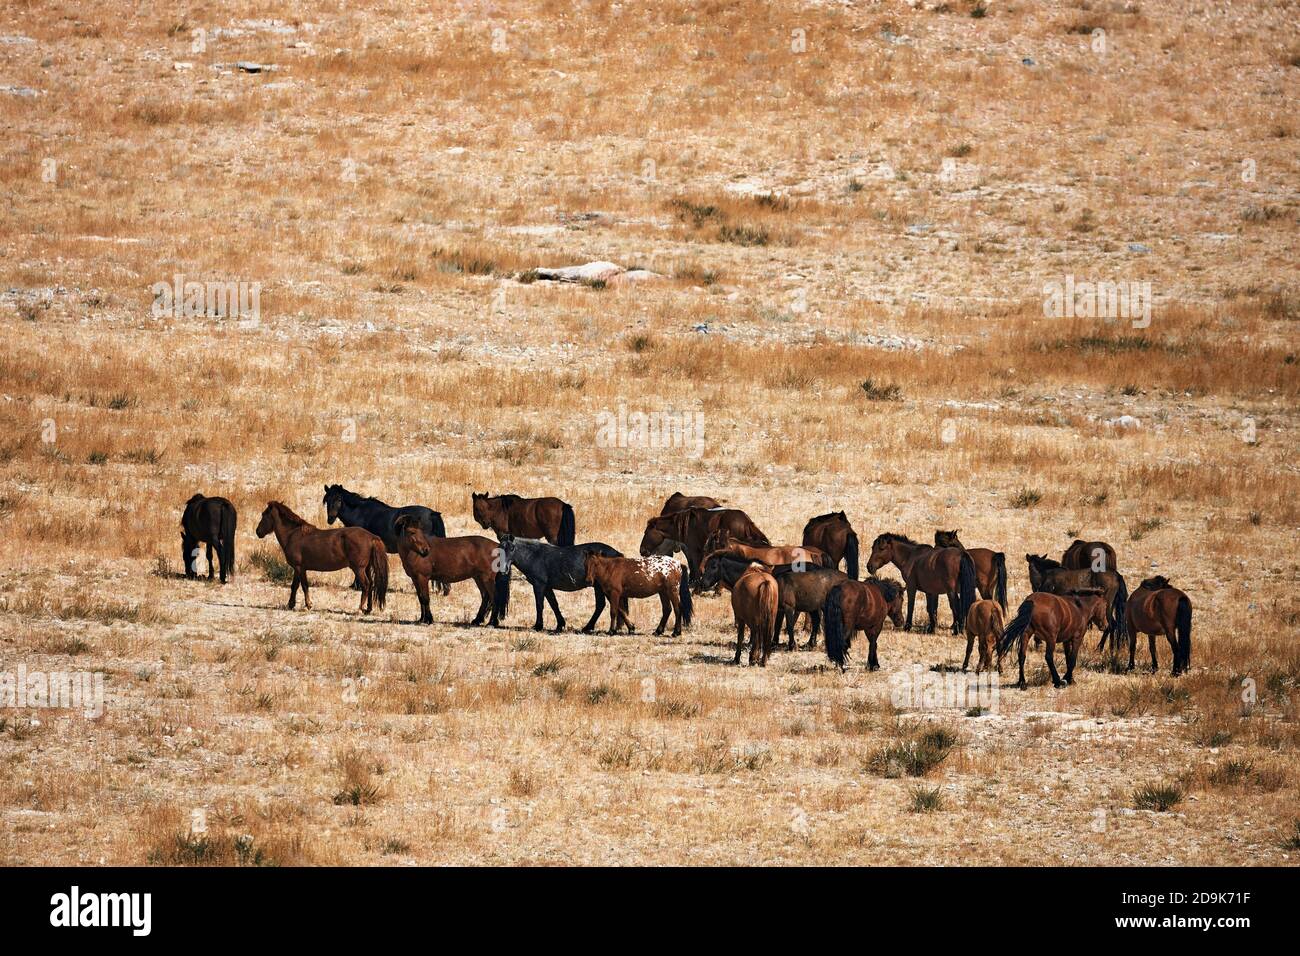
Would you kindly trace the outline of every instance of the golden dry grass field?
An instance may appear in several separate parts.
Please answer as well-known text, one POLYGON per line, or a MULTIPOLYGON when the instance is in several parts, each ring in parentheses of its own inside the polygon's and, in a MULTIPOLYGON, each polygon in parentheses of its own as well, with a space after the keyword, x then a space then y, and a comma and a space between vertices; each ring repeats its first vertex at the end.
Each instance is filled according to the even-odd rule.
MULTIPOLYGON (((763 2, 759 0, 374 2, 7 2, 0 17, 0 672, 102 672, 104 712, 0 708, 0 863, 152 864, 1280 864, 1300 856, 1297 405, 1300 43, 1296 2, 763 2), (657 602, 633 602, 637 635, 533 634, 531 595, 518 574, 506 629, 466 628, 478 598, 468 582, 435 600, 429 628, 395 556, 387 608, 365 619, 343 573, 315 574, 314 610, 288 611, 274 543, 252 533, 270 498, 324 525, 323 484, 441 510, 450 534, 471 534, 470 491, 561 496, 575 505, 579 541, 604 540, 631 554, 670 491, 716 495, 747 511, 776 543, 796 543, 809 516, 844 508, 861 537, 959 527, 966 543, 1007 552, 1012 610, 1029 591, 1024 554, 1059 554, 1075 535, 1112 541, 1130 587, 1158 572, 1189 593, 1196 610, 1191 674, 1150 673, 1144 640, 1131 675, 1087 647, 1075 686, 1054 691, 1039 652, 1024 692, 1005 684, 986 713, 959 706, 898 707, 893 688, 959 667, 965 642, 949 633, 882 633, 880 672, 868 673, 863 648, 843 675, 818 651, 777 652, 766 668, 733 667, 728 597, 699 597, 697 622, 679 639, 649 635, 657 602), (226 586, 181 578, 179 516, 192 492, 227 496, 239 507, 238 573, 226 586), (1048 316, 1046 288, 1063 283, 1150 283, 1148 319, 1048 316), (619 411, 702 415, 701 447, 610 447, 597 428, 619 411), (155 285, 175 279, 258 286, 256 321, 160 309, 155 285), (577 283, 540 280, 534 270, 598 261, 656 274, 577 283)), ((592 607, 590 592, 559 595, 566 616, 581 624, 592 607)))

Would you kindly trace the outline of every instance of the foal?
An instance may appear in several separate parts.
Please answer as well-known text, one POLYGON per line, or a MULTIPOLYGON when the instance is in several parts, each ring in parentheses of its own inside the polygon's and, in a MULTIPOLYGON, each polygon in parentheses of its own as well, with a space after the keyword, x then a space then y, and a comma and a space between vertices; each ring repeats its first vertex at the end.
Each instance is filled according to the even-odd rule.
POLYGON ((737 634, 734 664, 739 665, 747 628, 750 641, 749 666, 764 666, 776 641, 779 621, 779 588, 776 580, 764 565, 754 562, 742 573, 731 588, 731 601, 737 634))
MULTIPOLYGON (((994 651, 1002 637, 1004 629, 1004 619, 1002 607, 995 599, 981 599, 974 604, 968 613, 965 626, 967 645, 962 671, 967 672, 973 647, 978 643, 978 660, 975 671, 977 675, 992 668, 992 660, 994 651)), ((1002 668, 1002 654, 997 655, 997 669, 1000 675, 1002 668)))

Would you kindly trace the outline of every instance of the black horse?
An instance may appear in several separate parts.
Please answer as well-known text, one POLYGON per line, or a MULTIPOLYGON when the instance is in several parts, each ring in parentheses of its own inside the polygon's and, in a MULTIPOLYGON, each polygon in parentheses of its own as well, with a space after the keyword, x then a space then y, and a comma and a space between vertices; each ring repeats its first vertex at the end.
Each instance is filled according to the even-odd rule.
POLYGON ((533 629, 541 631, 544 627, 543 601, 548 602, 556 618, 555 632, 563 631, 566 623, 557 602, 555 591, 576 592, 590 587, 595 590, 596 603, 593 615, 582 629, 582 633, 591 633, 607 604, 607 597, 599 587, 594 587, 587 579, 585 560, 589 552, 605 557, 621 557, 622 553, 605 543, 593 542, 570 546, 553 545, 543 541, 504 534, 499 537, 501 553, 499 560, 498 581, 503 581, 508 589, 512 568, 518 568, 533 587, 536 607, 536 619, 533 629))
POLYGON ((228 576, 233 576, 235 561, 235 540, 237 513, 230 501, 222 497, 207 497, 196 493, 188 500, 181 519, 183 567, 187 578, 196 578, 198 571, 198 543, 205 543, 209 580, 213 579, 213 546, 217 548, 221 583, 226 583, 228 576))
MULTIPOLYGON (((362 496, 348 490, 340 484, 325 485, 323 503, 327 512, 327 522, 332 525, 337 519, 349 527, 361 527, 380 537, 388 554, 398 553, 398 530, 395 524, 400 517, 410 516, 417 521, 420 529, 426 536, 446 537, 445 527, 440 513, 424 506, 416 505, 397 507, 390 506, 376 498, 362 496)), ((449 584, 438 582, 439 589, 444 596, 450 592, 449 584)), ((360 583, 354 579, 353 590, 360 590, 360 583)))

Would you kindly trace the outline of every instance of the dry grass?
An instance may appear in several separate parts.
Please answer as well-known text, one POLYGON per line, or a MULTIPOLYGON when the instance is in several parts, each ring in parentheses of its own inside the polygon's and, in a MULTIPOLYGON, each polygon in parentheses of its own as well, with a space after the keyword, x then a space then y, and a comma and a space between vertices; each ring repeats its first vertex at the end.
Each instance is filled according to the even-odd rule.
MULTIPOLYGON (((1282 43, 1288 12, 1262 1, 1190 17, 1176 4, 924 8, 736 3, 591 4, 580 19, 552 0, 370 10, 311 0, 291 20, 249 0, 139 17, 116 0, 71 18, 60 4, 33 0, 0 13, 0 60, 8 83, 41 90, 35 98, 0 93, 0 181, 6 200, 0 273, 0 644, 15 667, 102 671, 110 698, 104 716, 0 709, 0 862, 251 865, 423 862, 878 863, 1281 863, 1295 860, 1300 660, 1296 650, 1297 355, 1295 49, 1282 43), (964 541, 1008 553, 1013 605, 1027 590, 1023 553, 1056 553, 1076 534, 1114 542, 1129 582, 1160 572, 1190 592, 1197 611, 1192 675, 1125 673, 1088 649, 1076 686, 1053 692, 1040 657, 994 707, 898 711, 889 689, 912 666, 959 666, 964 641, 886 630, 880 673, 830 671, 819 652, 778 653, 766 669, 732 668, 728 602, 700 598, 698 623, 681 641, 648 637, 651 607, 635 604, 636 636, 535 635, 522 582, 505 631, 469 631, 474 589, 458 584, 424 629, 398 563, 388 610, 363 621, 344 575, 319 575, 313 612, 285 612, 288 567, 252 527, 271 497, 322 523, 321 485, 336 480, 391 501, 439 507, 452 534, 479 533, 468 514, 471 489, 561 495, 576 506, 579 536, 635 551, 645 520, 672 490, 715 494, 747 510, 775 540, 796 541, 807 517, 844 507, 862 536, 960 526, 964 541), (179 578, 179 510, 193 491, 228 495, 240 509, 239 573, 227 587, 179 578), (1044 317, 1043 285, 1068 276, 1152 283, 1151 325, 1044 317), (186 279, 261 283, 258 325, 151 313, 154 283, 186 279), (702 413, 703 453, 598 444, 598 416, 620 409, 702 413), (661 273, 648 283, 547 284, 532 270, 597 259, 661 273), (258 76, 214 69, 241 59, 278 65, 258 76)), ((589 596, 561 595, 570 622, 586 620, 589 596)))

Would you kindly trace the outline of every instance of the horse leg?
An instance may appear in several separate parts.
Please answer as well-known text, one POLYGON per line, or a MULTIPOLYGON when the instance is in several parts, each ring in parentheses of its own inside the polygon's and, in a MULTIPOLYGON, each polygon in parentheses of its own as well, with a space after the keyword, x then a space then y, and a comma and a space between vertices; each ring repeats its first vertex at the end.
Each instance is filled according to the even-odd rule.
POLYGON ((619 604, 621 618, 626 629, 629 634, 635 633, 635 628, 630 620, 628 613, 628 599, 623 596, 619 604))
POLYGON ((475 582, 480 594, 480 605, 475 616, 471 622, 471 626, 479 626, 483 624, 485 618, 492 606, 492 596, 491 587, 485 584, 481 579, 476 577, 475 582))
POLYGON ((297 592, 299 588, 301 572, 295 567, 291 587, 291 591, 287 609, 294 610, 296 605, 297 592))
POLYGON ((560 610, 554 590, 548 587, 546 591, 545 596, 555 616, 556 620, 555 633, 559 633, 565 630, 566 622, 560 610))
POLYGON ((305 569, 305 567, 300 574, 304 606, 305 609, 311 610, 311 604, 309 594, 309 585, 305 569))
POLYGON ((541 631, 544 629, 544 587, 540 584, 534 584, 533 588, 535 601, 536 615, 535 623, 532 630, 541 631))
POLYGON ((1135 656, 1137 640, 1141 633, 1135 630, 1129 636, 1129 641, 1130 657, 1127 670, 1132 671, 1135 667, 1135 656))
POLYGON ((608 598, 611 604, 611 616, 610 625, 608 633, 612 635, 616 634, 620 622, 626 619, 622 604, 622 595, 620 590, 616 588, 611 588, 608 595, 608 598))
POLYGON ((1065 684, 1070 685, 1074 684, 1073 672, 1077 658, 1078 648, 1083 642, 1084 638, 1082 634, 1076 639, 1067 641, 1064 648, 1066 657, 1066 671, 1064 677, 1065 684))
POLYGON ((926 593, 926 601, 928 620, 927 625, 925 629, 925 633, 930 634, 935 633, 937 624, 938 595, 926 593))
POLYGON ((1055 665, 1054 656, 1056 645, 1055 639, 1049 637, 1045 641, 1046 646, 1045 657, 1046 661, 1052 680, 1053 686, 1060 689, 1063 685, 1055 665))
POLYGON ((673 587, 670 584, 667 589, 667 595, 674 617, 674 627, 671 635, 675 637, 680 637, 682 633, 682 617, 680 601, 680 597, 677 588, 673 587))
POLYGON ((359 610, 364 614, 370 614, 373 607, 373 597, 375 581, 374 576, 365 565, 359 565, 359 570, 354 568, 354 573, 362 582, 363 586, 359 603, 359 610))
POLYGON ((659 593, 659 597, 661 604, 661 620, 653 633, 656 637, 662 635, 665 629, 670 614, 671 604, 665 593, 661 590, 659 593))
MULTIPOLYGON (((967 645, 962 667, 963 672, 967 671, 975 640, 974 632, 967 630, 967 645)), ((983 648, 981 644, 980 658, 982 664, 983 658, 983 648)), ((977 663, 976 673, 980 673, 980 665, 977 663)))
POLYGON ((430 579, 426 577, 419 577, 416 581, 416 590, 421 609, 419 624, 431 625, 433 621, 430 606, 430 579))
POLYGON ((908 600, 907 615, 904 630, 909 632, 912 630, 915 595, 916 591, 914 586, 907 584, 907 602, 908 600))
POLYGON ((733 664, 738 665, 741 663, 741 654, 744 643, 745 627, 744 623, 737 619, 736 624, 737 635, 736 640, 736 649, 733 664))
POLYGON ((1150 655, 1152 664, 1152 673, 1155 674, 1158 670, 1158 662, 1156 652, 1156 634, 1153 632, 1148 634, 1150 655))
POLYGON ((808 649, 815 648, 820 627, 821 616, 819 611, 808 612, 810 623, 810 637, 804 646, 808 649))
POLYGON ((961 628, 959 622, 959 616, 957 610, 957 596, 955 592, 949 592, 946 594, 952 617, 952 634, 961 634, 961 628))
POLYGON ((1019 677, 1017 687, 1022 690, 1027 688, 1024 669, 1029 636, 1029 630, 1027 629, 1018 642, 1019 646, 1018 653, 1019 677))
POLYGON ((607 603, 603 590, 598 586, 592 586, 596 596, 595 610, 587 624, 581 629, 582 633, 587 634, 592 632, 607 603))
POLYGON ((877 652, 877 643, 880 631, 880 627, 876 627, 873 632, 867 633, 869 642, 868 671, 874 671, 879 670, 880 666, 878 661, 877 652))

